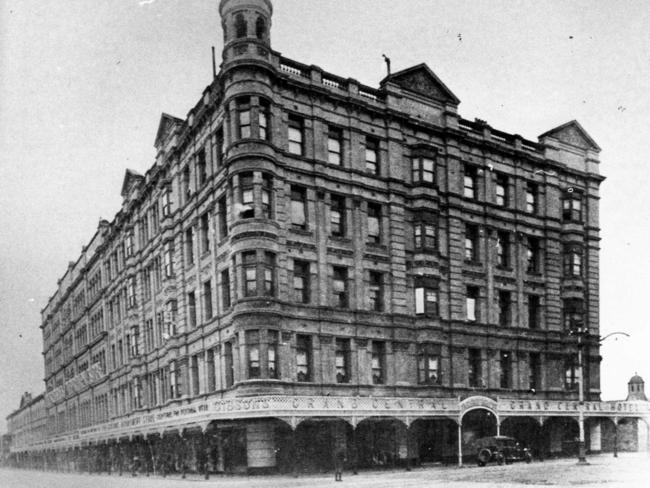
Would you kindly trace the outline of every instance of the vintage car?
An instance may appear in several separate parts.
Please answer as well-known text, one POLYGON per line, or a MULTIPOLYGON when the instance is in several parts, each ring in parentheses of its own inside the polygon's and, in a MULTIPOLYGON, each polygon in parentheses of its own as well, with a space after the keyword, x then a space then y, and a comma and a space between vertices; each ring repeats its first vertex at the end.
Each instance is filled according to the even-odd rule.
POLYGON ((532 459, 530 451, 513 438, 505 436, 490 436, 476 440, 475 445, 477 452, 477 461, 479 466, 484 466, 490 462, 495 462, 500 465, 504 463, 508 464, 517 461, 524 461, 529 464, 532 459))

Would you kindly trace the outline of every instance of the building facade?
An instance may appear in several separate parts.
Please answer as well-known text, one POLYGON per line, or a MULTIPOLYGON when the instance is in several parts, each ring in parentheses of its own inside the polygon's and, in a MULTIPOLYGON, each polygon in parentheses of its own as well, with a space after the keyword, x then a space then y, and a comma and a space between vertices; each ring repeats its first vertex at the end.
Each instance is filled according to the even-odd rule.
POLYGON ((183 120, 163 113, 155 141, 156 163, 143 175, 127 169, 122 188, 123 206, 111 222, 102 220, 93 238, 67 270, 42 313, 47 438, 28 449, 47 466, 62 465, 88 469, 124 469, 134 463, 146 470, 262 471, 316 469, 330 466, 333 451, 347 450, 349 462, 359 466, 467 459, 477 436, 515 432, 541 456, 571 450, 578 432, 578 413, 588 418, 587 436, 600 451, 600 419, 614 414, 636 418, 648 414, 646 402, 600 403, 599 304, 599 147, 576 120, 552 129, 534 142, 458 116, 459 100, 425 64, 387 75, 376 89, 286 58, 271 48, 272 5, 269 0, 222 0, 219 6, 224 35, 223 62, 215 78, 183 120), (581 369, 585 403, 577 401, 581 369))

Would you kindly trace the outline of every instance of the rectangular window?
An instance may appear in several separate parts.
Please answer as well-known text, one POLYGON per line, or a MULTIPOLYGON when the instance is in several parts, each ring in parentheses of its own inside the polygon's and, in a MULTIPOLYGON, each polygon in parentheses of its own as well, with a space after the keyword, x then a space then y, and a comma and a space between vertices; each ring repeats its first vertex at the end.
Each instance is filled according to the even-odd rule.
POLYGON ((565 246, 564 251, 563 259, 564 269, 564 276, 569 277, 578 277, 582 276, 582 250, 580 246, 574 246, 565 246))
POLYGON ((207 280, 203 285, 203 299, 204 319, 206 321, 211 319, 213 315, 212 298, 212 292, 211 281, 207 280))
POLYGON ((540 353, 529 353, 529 390, 533 392, 533 393, 541 387, 541 362, 540 353))
POLYGON ((219 229, 219 238, 223 239, 228 236, 228 228, 227 215, 228 213, 226 196, 225 195, 219 199, 217 205, 217 214, 219 229))
POLYGON ((128 289, 128 308, 132 308, 136 306, 136 280, 135 276, 129 277, 127 291, 128 289))
POLYGON ((505 389, 510 389, 512 386, 512 354, 508 351, 500 351, 500 388, 505 389))
POLYGON ((495 202, 498 206, 503 207, 507 207, 509 203, 508 198, 508 176, 503 174, 496 174, 495 191, 495 202))
POLYGON ((339 308, 348 308, 349 304, 348 295, 348 273, 347 268, 338 266, 333 266, 333 306, 339 308))
POLYGON ((229 270, 226 269, 221 272, 221 290, 222 308, 226 309, 230 308, 231 304, 230 283, 229 270))
POLYGON ((533 214, 537 214, 538 210, 538 188, 537 184, 531 182, 527 182, 525 190, 525 208, 527 213, 533 214))
POLYGON ((243 139, 251 137, 251 110, 250 97, 242 97, 237 100, 238 127, 239 129, 239 137, 243 139))
POLYGON ((496 250, 497 254, 497 266, 504 268, 510 268, 510 233, 502 231, 498 231, 497 234, 496 250))
POLYGON ((562 204, 563 204, 562 215, 563 221, 582 222, 582 195, 570 189, 566 196, 564 198, 562 204))
POLYGON ((342 131, 340 129, 330 126, 328 132, 328 161, 330 164, 339 165, 341 164, 342 131))
POLYGON ((412 177, 413 183, 422 183, 432 185, 435 181, 435 164, 434 159, 426 157, 413 158, 412 165, 412 177))
POLYGON ((499 325, 503 327, 508 327, 511 323, 511 292, 503 290, 499 290, 497 295, 498 299, 498 309, 499 315, 498 317, 499 325))
POLYGON ((206 153, 203 147, 196 155, 196 164, 198 181, 198 185, 202 186, 206 184, 208 176, 207 169, 206 157, 206 153))
POLYGON ((275 254, 270 252, 264 252, 264 267, 263 271, 264 281, 264 296, 275 296, 275 254))
POLYGON ((207 381, 207 392, 214 392, 216 389, 215 363, 215 357, 213 349, 208 349, 206 356, 207 381))
POLYGON ((196 301, 195 292, 192 291, 187 294, 188 304, 188 323, 190 328, 195 328, 197 324, 196 305, 196 301))
POLYGON ((335 344, 335 363, 336 383, 349 383, 350 381, 349 361, 350 353, 350 339, 336 339, 335 344))
POLYGON ((305 261, 294 260, 293 277, 294 300, 299 303, 310 303, 310 263, 305 261))
POLYGON ((134 251, 134 236, 133 229, 130 229, 127 233, 125 239, 125 256, 128 257, 133 255, 134 251))
POLYGON ((203 254, 208 253, 210 250, 209 217, 209 213, 205 212, 200 218, 200 229, 201 251, 203 254))
POLYGON ((528 236, 526 243, 526 263, 527 273, 532 274, 536 274, 540 273, 541 265, 541 257, 540 242, 539 238, 528 236))
POLYGON ((330 211, 330 215, 331 235, 337 237, 344 237, 346 234, 346 216, 345 197, 332 194, 330 200, 331 200, 330 211))
POLYGON ((565 367, 565 390, 576 390, 578 387, 578 382, 579 368, 578 364, 577 357, 574 356, 566 360, 565 367))
POLYGON ((416 277, 415 282, 415 311, 416 315, 423 314, 429 316, 438 316, 439 312, 438 305, 439 301, 438 292, 438 286, 435 279, 424 277, 416 277))
POLYGON ((420 347, 418 358, 418 382, 421 384, 440 384, 440 354, 439 347, 429 344, 420 347))
POLYGON ((268 378, 275 379, 279 378, 278 357, 278 351, 279 335, 278 331, 272 330, 268 330, 267 333, 268 338, 267 353, 268 374, 268 378))
POLYGON ((171 187, 167 187, 163 189, 162 196, 162 215, 165 217, 171 215, 171 187))
POLYGON ((576 331, 584 327, 584 303, 582 299, 576 298, 563 299, 563 320, 565 331, 576 331))
POLYGON ((478 321, 478 303, 479 291, 478 287, 472 286, 468 286, 466 290, 466 320, 476 322, 474 321, 478 321))
POLYGON ((379 141, 373 138, 366 137, 365 146, 365 165, 366 171, 374 175, 379 175, 379 141))
POLYGON ((385 342, 381 341, 372 341, 371 346, 371 366, 372 380, 373 384, 384 384, 385 380, 385 342))
POLYGON ((384 311, 383 288, 383 274, 375 271, 369 271, 368 298, 369 309, 375 311, 384 311))
POLYGON ((185 232, 185 248, 186 264, 191 266, 194 262, 194 235, 193 228, 189 227, 185 232))
POLYGON ((192 388, 191 395, 194 396, 199 395, 200 391, 199 365, 198 360, 198 355, 192 355, 190 361, 190 368, 192 383, 192 388))
POLYGON ((191 195, 191 175, 189 166, 186 166, 182 173, 182 193, 184 197, 186 203, 190 199, 191 195))
POLYGON ((536 295, 528 295, 528 324, 529 328, 533 329, 537 329, 540 327, 541 319, 541 315, 540 296, 536 295))
POLYGON ((224 342, 224 353, 225 373, 225 377, 226 387, 231 387, 234 382, 234 367, 232 342, 224 342))
POLYGON ((254 203, 254 192, 253 175, 252 171, 247 173, 241 173, 239 178, 241 197, 241 203, 240 218, 252 218, 255 216, 254 203))
POLYGON ((242 254, 244 285, 244 296, 248 297, 257 295, 257 260, 255 250, 250 252, 246 252, 242 254))
POLYGON ((245 334, 246 345, 248 357, 248 379, 260 378, 261 374, 260 361, 260 350, 259 331, 255 330, 247 330, 245 334))
POLYGON ((264 100, 260 100, 259 111, 259 120, 258 118, 259 125, 259 138, 263 140, 269 140, 270 131, 269 130, 270 110, 269 103, 264 100))
POLYGON ((416 250, 431 251, 435 251, 437 247, 436 244, 436 224, 433 222, 424 221, 419 221, 414 223, 414 246, 416 250))
POLYGON ((375 244, 380 244, 382 239, 381 238, 381 224, 382 214, 381 205, 372 203, 368 203, 368 215, 367 219, 368 229, 368 243, 375 244))
POLYGON ((221 168, 224 164, 225 156, 225 147, 223 127, 219 127, 215 133, 215 137, 216 165, 217 168, 221 168))
POLYGON ((262 218, 273 219, 273 180, 271 176, 263 173, 262 178, 261 196, 262 210, 262 218))
POLYGON ((306 193, 305 187, 291 186, 291 227, 298 229, 306 229, 307 215, 306 208, 307 210, 306 193))
POLYGON ((303 119, 295 116, 289 116, 288 123, 288 149, 290 153, 297 155, 303 155, 303 119))
POLYGON ((297 377, 297 381, 304 382, 311 381, 311 363, 312 345, 310 336, 302 335, 297 335, 296 340, 296 357, 297 377))
POLYGON ((477 170, 474 166, 465 165, 463 178, 464 186, 463 194, 465 198, 473 199, 477 199, 477 170))
POLYGON ((164 265, 165 277, 169 278, 174 276, 173 255, 173 243, 168 241, 164 246, 164 265))
POLYGON ((482 373, 481 352, 479 349, 469 348, 468 351, 468 385, 475 388, 482 386, 482 373))
POLYGON ((470 262, 479 263, 479 230, 477 225, 467 223, 465 226, 465 261, 470 262))

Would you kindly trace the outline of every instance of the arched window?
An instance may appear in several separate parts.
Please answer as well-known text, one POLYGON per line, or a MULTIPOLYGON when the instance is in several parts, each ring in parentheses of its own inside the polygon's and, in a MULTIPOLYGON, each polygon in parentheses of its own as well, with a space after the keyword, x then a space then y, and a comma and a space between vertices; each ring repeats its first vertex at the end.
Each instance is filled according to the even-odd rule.
POLYGON ((247 25, 243 13, 238 13, 235 18, 235 30, 237 38, 246 37, 247 33, 247 25))
POLYGON ((258 17, 256 23, 256 37, 259 39, 264 39, 266 35, 266 25, 265 21, 262 17, 258 17))

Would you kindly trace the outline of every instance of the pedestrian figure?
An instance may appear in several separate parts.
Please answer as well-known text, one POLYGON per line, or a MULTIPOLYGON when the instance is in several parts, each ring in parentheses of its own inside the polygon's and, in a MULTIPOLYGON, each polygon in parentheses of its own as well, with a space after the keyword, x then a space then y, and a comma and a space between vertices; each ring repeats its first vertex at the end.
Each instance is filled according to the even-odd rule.
POLYGON ((342 473, 345 460, 345 453, 343 449, 339 449, 335 454, 334 458, 335 470, 335 481, 342 481, 342 473))

